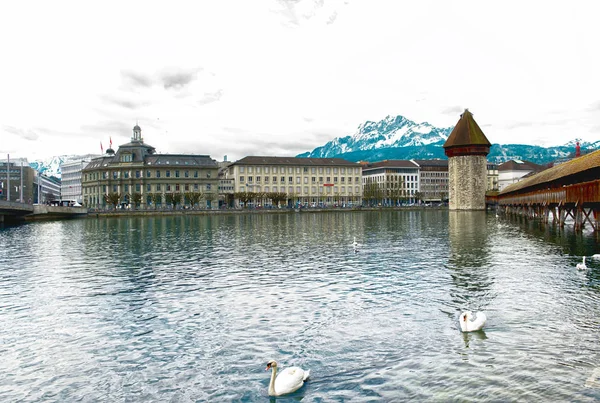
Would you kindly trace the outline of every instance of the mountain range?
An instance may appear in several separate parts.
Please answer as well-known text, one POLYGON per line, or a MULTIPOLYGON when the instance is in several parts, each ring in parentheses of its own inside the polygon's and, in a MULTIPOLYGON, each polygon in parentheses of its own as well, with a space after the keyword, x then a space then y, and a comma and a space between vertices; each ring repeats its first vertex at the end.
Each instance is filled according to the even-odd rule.
MULTIPOLYGON (((426 122, 416 123, 402 116, 389 116, 378 122, 367 121, 359 126, 355 134, 342 137, 338 137, 311 151, 297 155, 297 157, 330 158, 342 158, 353 162, 366 161, 370 162, 395 159, 446 159, 444 152, 443 145, 452 131, 453 127, 443 128, 437 128, 426 122)), ((575 154, 576 139, 560 146, 546 147, 533 145, 513 144, 493 144, 487 158, 489 162, 501 163, 513 159, 526 160, 542 165, 569 158, 575 154)), ((582 153, 591 150, 597 150, 600 146, 600 141, 592 142, 580 142, 582 153)))

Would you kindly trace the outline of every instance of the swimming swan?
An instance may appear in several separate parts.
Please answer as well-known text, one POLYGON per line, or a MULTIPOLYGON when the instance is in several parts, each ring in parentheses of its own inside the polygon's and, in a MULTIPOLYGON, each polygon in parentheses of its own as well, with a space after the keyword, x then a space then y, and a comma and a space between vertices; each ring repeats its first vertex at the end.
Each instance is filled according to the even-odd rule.
POLYGON ((587 270, 586 261, 586 256, 583 256, 583 262, 576 265, 576 268, 579 270, 587 270))
POLYGON ((355 249, 358 248, 359 245, 356 240, 356 237, 354 237, 354 240, 352 245, 355 249))
POLYGON ((291 367, 285 368, 277 377, 277 365, 276 361, 272 360, 267 363, 266 370, 272 369, 271 377, 268 392, 269 396, 279 396, 291 393, 297 390, 303 386, 304 382, 309 376, 310 370, 305 371, 298 367, 291 367))
POLYGON ((478 331, 482 329, 485 324, 487 319, 485 314, 481 312, 477 312, 475 320, 473 320, 473 316, 470 311, 466 311, 461 313, 459 322, 461 327, 462 332, 469 332, 478 331))

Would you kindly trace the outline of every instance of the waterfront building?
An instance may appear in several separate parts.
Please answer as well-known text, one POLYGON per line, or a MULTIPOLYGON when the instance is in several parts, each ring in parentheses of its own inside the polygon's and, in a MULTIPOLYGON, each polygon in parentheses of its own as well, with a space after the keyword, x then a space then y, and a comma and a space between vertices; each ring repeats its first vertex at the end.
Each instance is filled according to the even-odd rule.
POLYGON ((488 162, 487 165, 487 186, 486 191, 499 191, 499 173, 497 164, 488 162))
POLYGON ((72 200, 81 204, 83 203, 82 180, 82 170, 91 162, 91 158, 86 158, 81 160, 62 163, 60 167, 61 169, 61 200, 72 200))
POLYGON ((51 202, 51 201, 60 200, 61 194, 61 179, 53 176, 48 176, 42 173, 35 171, 34 190, 34 199, 40 204, 51 202), (38 190, 41 192, 38 198, 38 190))
POLYGON ((546 167, 524 160, 511 160, 499 165, 498 168, 498 182, 499 190, 501 191, 511 184, 518 182, 525 177, 538 173, 546 169, 546 167))
POLYGON ((489 153, 491 144, 475 121, 471 113, 466 108, 459 120, 443 146, 448 157, 449 189, 449 210, 485 210, 485 194, 487 186, 487 162, 486 157, 489 153))
POLYGON ((415 161, 401 160, 385 160, 377 162, 363 164, 362 171, 363 199, 368 205, 373 205, 396 206, 402 204, 407 204, 414 203, 418 195, 419 187, 419 166, 415 161))
POLYGON ((32 203, 34 199, 34 183, 35 171, 30 166, 26 158, 8 159, 0 160, 0 200, 8 200, 14 202, 32 203), (21 199, 21 189, 23 194, 21 199))
MULTIPOLYGON (((247 156, 235 162, 228 167, 227 178, 234 180, 234 194, 251 193, 258 196, 249 201, 250 205, 268 203, 272 202, 263 194, 270 193, 278 193, 285 194, 286 205, 293 205, 313 206, 322 205, 356 205, 362 203, 362 169, 360 164, 337 158, 306 158, 262 156, 247 156)), ((237 196, 235 205, 240 205, 241 200, 237 196)))
POLYGON ((174 199, 179 201, 176 204, 190 206, 198 204, 202 208, 217 208, 218 163, 207 155, 167 154, 157 154, 155 148, 143 141, 140 128, 137 124, 133 129, 133 135, 129 143, 121 145, 116 152, 112 148, 108 149, 105 155, 93 159, 82 171, 83 201, 85 206, 95 208, 103 208, 110 204, 106 202, 107 197, 114 199, 118 197, 118 203, 123 207, 138 207, 142 208, 172 206, 174 199), (199 199, 197 203, 191 203, 189 196, 199 199))
POLYGON ((419 167, 420 180, 419 195, 421 200, 426 203, 447 201, 449 190, 448 160, 437 159, 429 160, 420 160, 413 160, 419 167))

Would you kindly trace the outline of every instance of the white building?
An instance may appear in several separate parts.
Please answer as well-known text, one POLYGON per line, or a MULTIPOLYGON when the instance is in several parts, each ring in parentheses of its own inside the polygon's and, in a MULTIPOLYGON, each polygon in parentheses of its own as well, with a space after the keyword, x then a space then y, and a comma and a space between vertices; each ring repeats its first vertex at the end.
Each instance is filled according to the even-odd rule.
POLYGON ((87 158, 79 161, 67 162, 61 164, 62 179, 61 182, 61 200, 73 200, 79 203, 83 203, 82 180, 82 171, 91 160, 91 158, 87 158))
POLYGON ((518 160, 510 160, 498 166, 498 187, 500 192, 509 185, 519 181, 525 176, 543 171, 546 167, 528 161, 518 160))

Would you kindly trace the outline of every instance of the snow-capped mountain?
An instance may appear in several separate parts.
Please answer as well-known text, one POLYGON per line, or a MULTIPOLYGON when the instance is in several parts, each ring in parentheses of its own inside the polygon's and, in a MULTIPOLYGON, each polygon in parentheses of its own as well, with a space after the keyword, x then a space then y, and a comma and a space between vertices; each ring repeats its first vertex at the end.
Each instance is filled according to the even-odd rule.
POLYGON ((30 167, 37 171, 41 171, 43 175, 49 176, 53 176, 61 179, 61 164, 74 161, 88 160, 99 155, 93 154, 88 154, 86 155, 67 155, 55 156, 51 158, 39 161, 34 161, 29 163, 30 167))
MULTIPOLYGON (((378 122, 368 121, 358 126, 357 132, 352 135, 336 138, 322 146, 318 147, 311 151, 298 155, 298 157, 331 158, 337 157, 352 161, 379 161, 387 159, 445 159, 443 145, 454 128, 437 128, 426 122, 418 124, 399 115, 394 117, 390 115, 378 122)), ((539 164, 546 164, 559 160, 563 160, 574 156, 576 142, 579 141, 582 154, 600 148, 600 141, 590 143, 575 139, 561 146, 551 147, 544 147, 533 145, 511 144, 505 145, 493 144, 487 159, 491 162, 500 163, 513 159, 520 159, 529 161, 539 164)))
POLYGON ((357 132, 350 136, 338 137, 321 147, 317 147, 313 151, 299 155, 299 157, 308 157, 325 158, 347 153, 385 148, 407 147, 414 146, 423 146, 434 144, 442 145, 446 141, 453 128, 437 128, 426 122, 416 123, 402 116, 397 116, 389 116, 378 122, 368 121, 358 126, 357 132))

